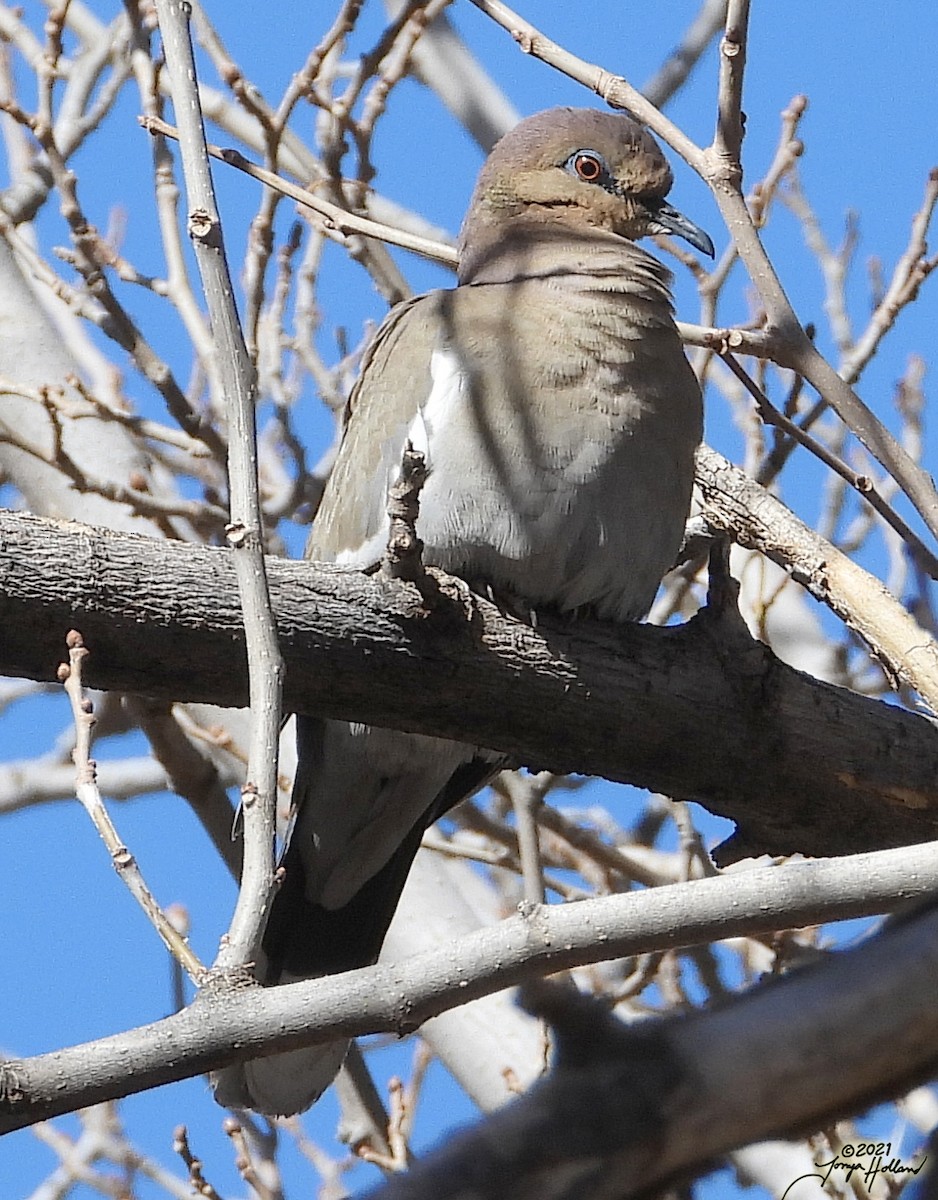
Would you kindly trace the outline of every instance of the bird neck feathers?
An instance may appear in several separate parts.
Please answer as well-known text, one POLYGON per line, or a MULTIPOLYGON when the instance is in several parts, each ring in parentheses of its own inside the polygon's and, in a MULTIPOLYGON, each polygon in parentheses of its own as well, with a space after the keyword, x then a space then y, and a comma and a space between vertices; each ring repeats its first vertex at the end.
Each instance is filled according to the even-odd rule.
POLYGON ((671 273, 659 260, 627 238, 602 229, 590 228, 574 230, 558 222, 520 217, 473 229, 472 239, 463 239, 458 273, 459 285, 507 284, 536 279, 569 280, 573 287, 594 287, 596 279, 603 279, 603 290, 614 291, 619 280, 622 290, 671 306, 671 273))

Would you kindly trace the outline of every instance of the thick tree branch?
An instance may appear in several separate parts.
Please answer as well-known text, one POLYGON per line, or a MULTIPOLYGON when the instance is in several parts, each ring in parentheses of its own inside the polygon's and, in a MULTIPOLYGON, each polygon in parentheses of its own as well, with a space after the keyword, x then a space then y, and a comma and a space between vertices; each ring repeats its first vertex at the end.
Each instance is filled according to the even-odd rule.
POLYGON ((933 1001, 934 972, 938 969, 938 910, 933 904, 915 916, 897 922, 862 947, 835 956, 819 967, 799 970, 715 1009, 659 1022, 619 1023, 599 1001, 555 987, 529 987, 525 1006, 552 1022, 557 1060, 552 1074, 523 1097, 369 1195, 380 1200, 551 1200, 619 1200, 659 1193, 669 1181, 700 1171, 725 1152, 769 1136, 799 1135, 906 1090, 929 1076, 938 1064, 938 1014, 933 1001))
MULTIPOLYGON (((203 989, 191 1005, 175 1015, 131 1031, 24 1060, 0 1063, 0 1134, 81 1107, 182 1079, 263 1053, 376 1032, 407 1033, 432 1016, 541 974, 612 958, 883 911, 938 889, 938 855, 933 844, 835 860, 729 872, 722 876, 559 906, 541 906, 462 938, 444 948, 393 963, 277 988, 225 984, 225 975, 203 989)), ((879 987, 877 1002, 887 1011, 913 987, 912 963, 896 961, 873 976, 879 987)), ((782 1002, 770 1031, 784 1049, 789 1046, 778 1022, 789 1013, 782 1002)), ((819 1084, 836 1085, 840 1073, 811 1066, 819 1084)), ((778 1082, 755 1060, 761 1085, 774 1095, 778 1082)), ((844 1022, 842 1035, 854 1038, 854 1050, 865 1043, 852 1022, 844 1022)), ((906 1076, 916 1070, 916 1058, 896 1058, 906 1076)), ((933 973, 929 977, 928 1006, 934 1022, 933 973)), ((763 1136, 771 1127, 759 1127, 752 1136, 763 1136)), ((809 1024, 817 1012, 810 1007, 805 1014, 809 1024)), ((878 1048, 889 1059, 890 1047, 885 1043, 878 1048)))
MULTIPOLYGON (((440 602, 429 612, 415 587, 333 568, 269 559, 271 589, 287 668, 285 704, 292 709, 455 738, 504 752, 533 767, 598 775, 699 801, 736 821, 739 828, 723 860, 751 853, 846 853, 929 840, 938 830, 938 735, 927 719, 811 679, 783 665, 731 615, 707 611, 685 626, 663 628, 554 620, 542 613, 535 630, 511 618, 442 575, 440 602)), ((172 699, 243 705, 246 697, 242 622, 229 554, 205 547, 163 542, 9 513, 0 516, 0 671, 41 680, 54 679, 64 629, 78 628, 91 649, 88 685, 172 699)))

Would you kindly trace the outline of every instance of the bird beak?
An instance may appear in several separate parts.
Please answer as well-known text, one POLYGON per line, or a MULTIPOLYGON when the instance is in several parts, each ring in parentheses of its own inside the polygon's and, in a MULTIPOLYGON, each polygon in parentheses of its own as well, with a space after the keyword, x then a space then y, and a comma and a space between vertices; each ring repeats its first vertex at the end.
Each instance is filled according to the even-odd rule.
POLYGON ((715 258, 715 248, 711 239, 705 232, 672 206, 663 200, 657 200, 652 202, 644 201, 651 215, 651 232, 674 235, 685 240, 694 247, 711 258, 715 258))

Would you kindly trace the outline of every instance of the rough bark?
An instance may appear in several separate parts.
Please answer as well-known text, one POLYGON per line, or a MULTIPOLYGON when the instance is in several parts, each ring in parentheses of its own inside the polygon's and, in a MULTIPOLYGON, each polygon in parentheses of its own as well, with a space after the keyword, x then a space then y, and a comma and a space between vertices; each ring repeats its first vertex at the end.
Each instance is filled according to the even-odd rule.
MULTIPOLYGON (((429 610, 414 587, 331 568, 271 559, 270 578, 287 672, 285 703, 290 708, 460 739, 503 752, 532 767, 599 775, 699 801, 739 824, 723 860, 754 853, 840 854, 929 840, 938 828, 938 737, 930 720, 817 681, 781 664, 766 647, 750 638, 735 613, 707 611, 681 627, 614 626, 540 618, 533 629, 440 575, 438 603, 429 610)), ((54 680, 68 628, 79 628, 92 652, 86 673, 88 685, 167 698, 233 705, 246 701, 246 677, 241 619, 230 558, 226 551, 119 534, 17 514, 1 514, 0 530, 0 672, 43 680, 54 680)))

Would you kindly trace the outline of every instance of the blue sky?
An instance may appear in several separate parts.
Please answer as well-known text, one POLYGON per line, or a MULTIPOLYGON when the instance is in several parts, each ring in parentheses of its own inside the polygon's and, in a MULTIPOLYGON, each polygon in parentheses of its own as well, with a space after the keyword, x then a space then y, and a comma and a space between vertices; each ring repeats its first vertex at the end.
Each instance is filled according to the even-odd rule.
MULTIPOLYGON (((771 159, 779 133, 779 113, 797 92, 811 98, 802 126, 804 186, 832 243, 840 242, 847 209, 859 214, 860 244, 848 300, 859 328, 870 306, 863 262, 877 254, 888 272, 907 242, 909 221, 921 202, 927 172, 938 163, 938 7, 911 0, 902 5, 858 6, 848 0, 790 0, 753 6, 745 100, 748 119, 744 158, 748 183, 759 177, 771 159)), ((160 945, 112 870, 78 804, 61 804, 4 817, 0 839, 0 912, 5 968, 0 986, 0 1048, 11 1054, 26 1055, 123 1029, 163 1015, 171 1006, 168 965, 160 945)), ((423 87, 407 81, 394 92, 374 149, 383 192, 455 233, 481 160, 480 152, 423 87)), ((202 958, 212 959, 232 901, 232 887, 183 803, 163 794, 115 808, 119 829, 163 902, 183 901, 193 915, 193 942, 202 958)), ((566 47, 639 85, 652 75, 698 6, 688 0, 601 0, 579 4, 518 1, 519 10, 566 47)), ((163 271, 153 232, 145 136, 137 129, 134 95, 129 90, 111 130, 77 159, 87 211, 104 227, 115 204, 127 208, 127 252, 143 270, 163 271)), ((231 52, 249 77, 274 99, 330 21, 336 3, 276 2, 261 5, 234 0, 208 8, 231 52)), ((244 1195, 204 1081, 196 1080, 129 1100, 122 1110, 134 1137, 165 1164, 171 1164, 171 1129, 184 1119, 209 1177, 224 1195, 244 1195)), ((593 96, 529 57, 468 2, 450 10, 455 24, 523 115, 557 104, 592 105, 593 96)), ((903 314, 859 386, 864 399, 893 429, 892 392, 910 353, 929 354, 938 330, 938 281, 931 280, 918 304, 903 314)), ((779 208, 764 236, 799 315, 818 324, 821 348, 830 349, 823 313, 823 289, 794 219, 779 208)), ((25 701, 0 719, 2 757, 16 759, 49 751, 67 719, 64 698, 25 701)), ((329 249, 333 288, 322 346, 334 343, 338 323, 357 333, 365 317, 380 318, 384 307, 365 274, 329 249)), ((28 1131, 0 1140, 0 1179, 4 1196, 27 1196, 52 1165, 52 1155, 28 1131)), ((698 142, 707 143, 713 131, 716 55, 711 49, 667 113, 698 142)), ((258 197, 256 183, 215 165, 230 254, 238 260, 258 197)), ((414 1141, 418 1152, 473 1111, 435 1067, 414 1141)), ((725 247, 726 233, 704 185, 677 161, 673 202, 725 247)), ((804 461, 788 500, 811 521, 817 512, 821 472, 804 461)), ((732 457, 739 451, 739 435, 718 397, 707 413, 708 440, 732 457)), ((301 411, 314 458, 330 432, 311 393, 301 411)), ((447 274, 402 253, 399 260, 416 288, 448 284, 447 274)), ((330 1148, 337 1109, 328 1096, 307 1120, 314 1137, 330 1148)), ((689 277, 677 272, 678 315, 693 322, 698 309, 689 277)), ((726 324, 748 315, 741 279, 727 290, 726 324)), ((628 814, 629 793, 598 785, 592 797, 628 814)), ((142 752, 141 740, 129 736, 102 747, 99 757, 142 752)), ((45 242, 65 242, 60 220, 52 214, 39 225, 45 242)), ((170 322, 158 334, 171 361, 181 363, 170 322)), ((139 293, 128 300, 144 320, 158 311, 151 299, 139 293)), ((380 6, 369 0, 362 29, 373 32, 380 26, 380 6)), ((410 1048, 381 1051, 406 1073, 410 1048)), ((353 1177, 357 1189, 375 1182, 375 1172, 361 1167, 353 1177)), ((310 114, 301 108, 295 129, 310 137, 310 114)), ((29 2, 25 18, 37 29, 41 7, 29 2)), ((120 8, 97 1, 89 7, 108 18, 120 8)), ((928 430, 927 453, 935 470, 938 445, 928 430)), ((141 407, 155 413, 152 398, 139 386, 141 407)), ((705 826, 714 840, 723 835, 723 823, 705 826)), ((303 533, 294 531, 290 547, 298 553, 303 533)), ((282 206, 281 234, 292 215, 282 206)), ((724 1176, 714 1190, 730 1190, 724 1176)))

